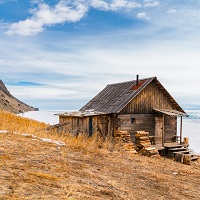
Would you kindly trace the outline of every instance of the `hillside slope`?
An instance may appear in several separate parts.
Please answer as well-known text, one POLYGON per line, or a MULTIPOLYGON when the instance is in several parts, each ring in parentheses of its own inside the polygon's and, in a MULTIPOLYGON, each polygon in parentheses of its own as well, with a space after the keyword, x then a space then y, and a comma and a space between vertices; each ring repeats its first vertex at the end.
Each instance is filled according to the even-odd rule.
POLYGON ((0 134, 0 199, 53 199, 57 200, 61 199, 82 200, 145 200, 169 200, 173 199, 180 200, 199 200, 200 192, 199 178, 200 174, 199 165, 195 165, 189 166, 178 163, 171 160, 160 158, 151 158, 138 155, 129 155, 125 153, 115 152, 111 152, 101 149, 98 150, 82 148, 68 143, 65 147, 60 147, 59 145, 38 141, 34 138, 17 135, 4 134, 0 134))
POLYGON ((35 121, 17 117, 11 114, 0 112, 3 118, 0 122, 0 129, 5 129, 10 131, 10 133, 4 133, 0 132, 0 199, 28 199, 47 199, 45 200, 53 199, 57 200, 61 199, 78 200, 140 200, 198 200, 200 195, 200 186, 199 182, 200 172, 200 163, 198 162, 188 166, 161 157, 157 157, 151 158, 135 154, 128 153, 119 148, 113 149, 112 143, 107 142, 100 145, 95 138, 90 138, 84 139, 83 137, 73 138, 68 135, 55 134, 37 131, 45 127, 45 124, 35 122, 35 121), (64 141, 65 146, 59 145, 58 140, 64 141), (20 135, 19 132, 33 134, 35 135, 20 135), (52 138, 48 140, 43 137, 52 138), (14 129, 17 133, 13 134, 14 129))
POLYGON ((1 79, 0 82, 0 110, 3 110, 18 114, 19 113, 25 112, 28 111, 33 111, 36 110, 32 107, 24 103, 16 98, 12 95, 10 93, 7 89, 5 85, 1 79))

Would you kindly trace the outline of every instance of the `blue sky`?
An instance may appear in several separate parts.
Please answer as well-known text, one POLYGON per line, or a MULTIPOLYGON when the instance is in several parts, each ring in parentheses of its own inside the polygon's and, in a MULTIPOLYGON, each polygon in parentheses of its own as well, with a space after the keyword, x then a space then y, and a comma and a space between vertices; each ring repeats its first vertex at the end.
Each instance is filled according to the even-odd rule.
POLYGON ((44 110, 65 110, 78 109, 82 106, 109 83, 132 80, 139 74, 141 78, 156 76, 165 87, 181 105, 191 104, 200 105, 200 94, 199 90, 200 80, 200 71, 199 67, 200 59, 200 0, 167 0, 163 1, 155 0, 80 0, 76 1, 68 0, 34 0, 30 1, 14 0, 0 0, 0 77, 5 83, 11 93, 18 98, 26 103, 44 110))

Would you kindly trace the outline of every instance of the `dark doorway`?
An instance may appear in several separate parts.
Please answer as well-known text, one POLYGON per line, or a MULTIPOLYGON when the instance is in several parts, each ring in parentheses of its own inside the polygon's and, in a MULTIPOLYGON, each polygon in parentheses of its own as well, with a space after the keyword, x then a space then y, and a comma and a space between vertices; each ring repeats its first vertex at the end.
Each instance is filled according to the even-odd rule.
POLYGON ((89 117, 89 136, 92 136, 93 130, 92 117, 89 117))

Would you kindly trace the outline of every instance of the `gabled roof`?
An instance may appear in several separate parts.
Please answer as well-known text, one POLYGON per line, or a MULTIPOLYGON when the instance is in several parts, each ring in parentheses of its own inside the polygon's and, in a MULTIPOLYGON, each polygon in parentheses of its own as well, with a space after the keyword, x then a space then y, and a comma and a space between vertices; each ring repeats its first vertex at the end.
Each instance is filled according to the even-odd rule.
POLYGON ((110 113, 118 113, 134 98, 148 85, 153 81, 155 82, 155 83, 158 87, 165 95, 176 109, 177 111, 185 113, 184 111, 173 98, 162 85, 157 79, 156 77, 150 77, 152 78, 140 79, 137 87, 136 82, 136 80, 125 82, 110 84, 108 85, 99 93, 84 106, 79 111, 83 112, 87 110, 94 110, 99 112, 110 113))

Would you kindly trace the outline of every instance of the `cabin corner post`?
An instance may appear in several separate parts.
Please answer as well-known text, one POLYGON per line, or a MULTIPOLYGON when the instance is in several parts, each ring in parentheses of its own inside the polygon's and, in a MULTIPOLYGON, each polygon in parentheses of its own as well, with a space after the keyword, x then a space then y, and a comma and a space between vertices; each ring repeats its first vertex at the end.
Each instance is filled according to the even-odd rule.
POLYGON ((165 129, 164 131, 165 118, 163 114, 163 120, 162 133, 162 146, 164 146, 165 134, 164 133, 165 129))
POLYGON ((180 122, 180 144, 182 144, 182 117, 181 115, 180 122))

